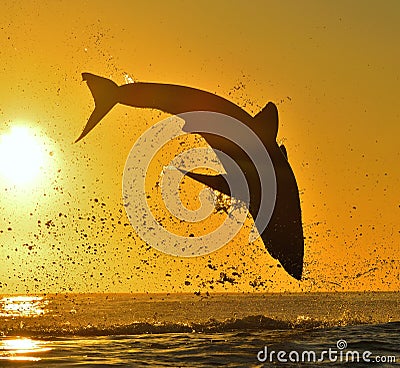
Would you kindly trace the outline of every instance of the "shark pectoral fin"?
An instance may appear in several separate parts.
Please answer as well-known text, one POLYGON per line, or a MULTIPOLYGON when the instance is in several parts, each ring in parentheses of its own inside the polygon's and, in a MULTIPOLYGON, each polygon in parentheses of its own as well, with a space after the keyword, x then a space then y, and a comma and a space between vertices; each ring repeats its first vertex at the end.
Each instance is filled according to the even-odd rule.
POLYGON ((179 169, 181 171, 187 176, 195 180, 208 186, 209 187, 229 196, 231 195, 230 191, 229 186, 225 177, 226 176, 221 174, 217 175, 208 175, 200 174, 189 172, 185 172, 179 169))
POLYGON ((83 80, 86 81, 89 88, 92 94, 95 104, 95 108, 90 117, 83 131, 75 143, 79 141, 85 137, 100 121, 112 108, 117 102, 118 86, 112 81, 108 79, 101 77, 95 75, 90 73, 82 73, 83 80))
POLYGON ((279 147, 286 159, 287 160, 288 160, 288 156, 286 148, 283 144, 279 146, 279 147))

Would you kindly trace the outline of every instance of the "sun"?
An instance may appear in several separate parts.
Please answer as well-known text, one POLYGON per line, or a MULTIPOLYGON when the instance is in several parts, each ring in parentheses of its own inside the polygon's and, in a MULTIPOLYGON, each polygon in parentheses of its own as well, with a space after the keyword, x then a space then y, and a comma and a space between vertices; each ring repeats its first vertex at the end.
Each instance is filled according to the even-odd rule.
POLYGON ((39 175, 46 163, 46 151, 44 141, 36 134, 34 130, 25 126, 13 126, 8 133, 0 135, 0 175, 14 185, 20 185, 33 182, 39 175))

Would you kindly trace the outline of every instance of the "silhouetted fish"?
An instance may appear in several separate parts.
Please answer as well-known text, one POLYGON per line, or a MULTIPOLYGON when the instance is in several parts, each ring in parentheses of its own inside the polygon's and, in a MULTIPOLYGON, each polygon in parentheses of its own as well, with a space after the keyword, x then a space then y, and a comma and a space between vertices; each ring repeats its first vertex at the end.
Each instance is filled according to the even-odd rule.
MULTIPOLYGON (((88 73, 83 73, 82 77, 87 83, 92 93, 95 103, 95 108, 77 142, 83 138, 93 129, 115 104, 119 103, 135 107, 158 109, 174 115, 195 111, 205 111, 221 113, 233 117, 249 127, 260 139, 269 153, 275 172, 277 187, 277 195, 274 209, 268 225, 260 234, 267 249, 271 256, 279 260, 285 270, 296 279, 300 280, 302 276, 304 249, 304 243, 299 195, 296 180, 287 158, 286 148, 277 144, 276 139, 278 128, 278 112, 276 106, 270 102, 254 117, 235 104, 221 97, 211 93, 189 87, 177 85, 139 82, 118 86, 111 80, 88 73)), ((249 211, 255 220, 259 211, 261 199, 261 183, 255 166, 246 153, 236 144, 222 137, 207 133, 200 133, 213 149, 222 151, 234 160, 244 173, 248 183, 250 195, 249 211)), ((188 172, 186 175, 223 193, 231 195, 224 175, 204 175, 188 172)))

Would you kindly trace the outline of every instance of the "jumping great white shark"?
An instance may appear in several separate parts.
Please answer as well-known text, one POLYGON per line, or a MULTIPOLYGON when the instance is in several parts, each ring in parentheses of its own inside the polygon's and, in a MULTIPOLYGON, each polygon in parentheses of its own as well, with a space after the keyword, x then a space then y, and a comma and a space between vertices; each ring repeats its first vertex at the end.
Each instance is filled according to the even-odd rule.
MULTIPOLYGON (((272 216, 267 226, 260 234, 266 248, 273 258, 277 259, 288 273, 297 280, 301 280, 303 270, 304 242, 299 194, 296 179, 287 158, 286 149, 283 145, 279 146, 276 140, 278 129, 278 112, 276 106, 270 102, 257 114, 253 117, 239 106, 215 94, 190 87, 168 84, 136 82, 119 86, 110 80, 90 73, 83 73, 82 78, 86 81, 95 101, 95 108, 76 143, 85 137, 117 103, 139 108, 148 108, 157 109, 175 115, 195 111, 205 111, 221 113, 233 117, 249 127, 261 140, 269 154, 275 171, 277 194, 272 216)), ((200 133, 218 156, 218 149, 226 154, 236 162, 244 173, 249 188, 250 196, 249 211, 255 220, 259 211, 261 199, 261 183, 256 168, 246 153, 234 143, 220 136, 208 133, 200 133)), ((226 179, 226 175, 203 175, 187 171, 186 175, 206 185, 223 193, 230 195, 226 179)))

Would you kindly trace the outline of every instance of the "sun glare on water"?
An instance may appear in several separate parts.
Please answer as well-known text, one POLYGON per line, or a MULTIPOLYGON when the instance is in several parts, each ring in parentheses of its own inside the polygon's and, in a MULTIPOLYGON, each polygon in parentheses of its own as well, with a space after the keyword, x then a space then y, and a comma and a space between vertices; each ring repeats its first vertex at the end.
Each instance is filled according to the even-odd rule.
POLYGON ((34 362, 42 360, 37 355, 51 350, 51 348, 46 346, 47 344, 45 341, 33 340, 29 338, 18 337, 16 338, 7 338, 0 341, 0 361, 17 361, 34 362))
POLYGON ((45 164, 46 158, 45 145, 43 139, 37 136, 33 130, 24 126, 13 126, 8 133, 5 133, 0 136, 0 175, 10 183, 18 186, 32 182, 37 178, 45 164))

